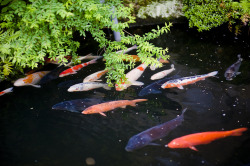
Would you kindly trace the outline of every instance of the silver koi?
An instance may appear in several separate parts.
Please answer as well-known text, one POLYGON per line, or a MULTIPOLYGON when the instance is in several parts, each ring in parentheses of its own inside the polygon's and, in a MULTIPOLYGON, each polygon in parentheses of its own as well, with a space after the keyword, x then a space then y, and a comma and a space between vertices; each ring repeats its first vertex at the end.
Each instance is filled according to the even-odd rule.
POLYGON ((227 80, 231 80, 235 77, 241 73, 237 71, 239 70, 239 69, 242 61, 244 60, 242 59, 240 53, 238 56, 238 61, 233 64, 229 67, 227 69, 225 72, 224 76, 226 79, 227 80))

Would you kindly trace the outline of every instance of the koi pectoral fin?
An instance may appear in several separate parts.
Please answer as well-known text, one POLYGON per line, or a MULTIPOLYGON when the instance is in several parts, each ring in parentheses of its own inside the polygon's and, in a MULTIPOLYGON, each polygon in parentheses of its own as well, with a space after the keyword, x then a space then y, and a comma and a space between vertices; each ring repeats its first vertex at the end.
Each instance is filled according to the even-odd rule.
POLYGON ((145 84, 142 82, 137 81, 133 81, 132 84, 133 85, 137 86, 141 86, 145 84))
POLYGON ((158 146, 162 146, 160 144, 154 143, 150 143, 147 145, 158 146))
POLYGON ((41 85, 37 85, 31 84, 30 85, 37 88, 41 88, 41 85))
POLYGON ((176 87, 180 89, 183 90, 184 89, 183 86, 179 85, 179 86, 176 87))
POLYGON ((193 150, 198 151, 195 146, 189 146, 189 148, 193 150))
POLYGON ((241 73, 241 72, 237 72, 236 75, 242 74, 241 73))
POLYGON ((101 116, 106 116, 106 114, 102 112, 99 112, 99 114, 103 115, 101 116))

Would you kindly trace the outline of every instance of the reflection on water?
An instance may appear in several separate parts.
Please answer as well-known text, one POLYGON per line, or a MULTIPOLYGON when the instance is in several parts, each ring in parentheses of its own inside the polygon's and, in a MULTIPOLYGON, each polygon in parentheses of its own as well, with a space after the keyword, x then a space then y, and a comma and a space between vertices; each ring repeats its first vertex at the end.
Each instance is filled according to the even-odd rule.
MULTIPOLYGON (((250 131, 245 132, 242 137, 230 137, 215 141, 210 144, 197 146, 198 152, 187 149, 170 149, 163 147, 174 138, 188 134, 198 132, 235 129, 241 127, 250 127, 250 70, 250 62, 249 42, 245 39, 236 39, 230 35, 216 32, 198 34, 175 26, 170 33, 152 41, 158 46, 169 47, 170 63, 161 68, 154 71, 147 69, 138 80, 144 82, 144 86, 140 87, 132 86, 124 91, 118 92, 114 90, 97 89, 85 92, 68 93, 64 86, 71 84, 70 80, 80 80, 92 73, 103 70, 104 64, 99 62, 80 71, 75 75, 59 78, 45 84, 39 89, 31 87, 15 87, 14 92, 0 97, 0 161, 1 165, 39 165, 43 166, 52 165, 112 165, 126 166, 155 165, 204 165, 208 166, 219 165, 247 165, 250 161, 249 157, 250 143, 250 131), (136 107, 129 106, 125 109, 119 108, 107 113, 107 118, 98 114, 88 115, 62 110, 53 110, 51 106, 64 101, 79 99, 96 99, 100 101, 106 101, 142 98, 137 95, 145 87, 154 82, 149 78, 157 72, 169 68, 172 62, 176 69, 170 76, 177 74, 182 77, 204 74, 215 70, 219 71, 218 77, 211 77, 191 85, 184 86, 184 91, 177 88, 167 89, 162 89, 162 93, 143 96, 148 102, 138 103, 136 107), (163 145, 161 146, 147 146, 132 152, 126 152, 125 147, 130 137, 147 129, 175 118, 181 114, 181 110, 187 107, 183 123, 163 138, 154 142, 163 145), (236 61, 238 53, 242 55, 243 60, 240 70, 241 74, 231 81, 226 81, 224 77, 225 70, 236 61)), ((89 45, 81 48, 81 54, 96 53, 96 47, 89 45)), ((1 90, 10 87, 11 83, 1 82, 1 90)), ((140 29, 142 33, 147 29, 140 29)))

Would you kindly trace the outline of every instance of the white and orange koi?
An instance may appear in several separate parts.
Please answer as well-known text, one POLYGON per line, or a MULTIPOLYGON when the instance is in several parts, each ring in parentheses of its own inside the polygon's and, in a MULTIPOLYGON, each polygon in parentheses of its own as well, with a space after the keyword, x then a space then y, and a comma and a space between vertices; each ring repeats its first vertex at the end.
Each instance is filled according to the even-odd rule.
POLYGON ((126 76, 127 80, 118 85, 117 83, 115 86, 115 87, 117 91, 121 91, 128 88, 129 86, 134 85, 141 86, 145 84, 142 82, 136 81, 142 74, 145 70, 147 67, 148 66, 143 63, 142 64, 132 70, 126 74, 126 76))
POLYGON ((136 102, 140 102, 147 101, 147 99, 136 99, 134 100, 122 100, 107 102, 91 106, 82 111, 82 114, 91 114, 98 113, 104 116, 107 116, 103 113, 111 110, 112 110, 119 107, 124 108, 126 108, 127 105, 134 106, 136 106, 136 102))
POLYGON ((13 92, 13 87, 6 89, 0 92, 0 96, 1 96, 7 93, 13 92))
POLYGON ((88 66, 89 64, 93 64, 97 62, 98 58, 94 59, 90 61, 77 65, 70 68, 66 70, 65 70, 59 74, 59 77, 62 77, 73 74, 76 74, 77 72, 78 71, 84 67, 88 66))
POLYGON ((84 82, 91 82, 96 81, 100 81, 102 80, 97 80, 104 75, 104 74, 108 72, 108 70, 102 70, 97 72, 96 72, 86 77, 83 81, 84 82))
POLYGON ((27 85, 33 86, 39 88, 42 86, 38 85, 34 85, 38 83, 39 83, 42 78, 51 71, 39 71, 41 72, 36 72, 27 76, 23 78, 21 78, 17 80, 14 82, 14 86, 29 86, 27 85))
POLYGON ((184 77, 179 79, 170 80, 166 82, 161 86, 163 89, 167 88, 171 88, 176 87, 180 89, 184 89, 183 86, 184 85, 192 84, 196 82, 201 80, 205 80, 205 78, 215 76, 218 72, 219 71, 215 71, 207 74, 192 76, 188 77, 184 77))
POLYGON ((151 76, 151 80, 161 79, 162 78, 166 76, 175 70, 174 65, 175 64, 172 64, 170 69, 166 70, 164 70, 155 74, 151 76))

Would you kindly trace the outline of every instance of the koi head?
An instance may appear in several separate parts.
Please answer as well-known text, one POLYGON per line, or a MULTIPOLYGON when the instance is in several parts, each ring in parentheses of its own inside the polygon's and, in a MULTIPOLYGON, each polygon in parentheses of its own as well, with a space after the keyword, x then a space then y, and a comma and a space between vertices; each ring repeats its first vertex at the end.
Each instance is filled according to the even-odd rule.
POLYGON ((72 92, 81 91, 82 87, 81 85, 77 84, 76 84, 72 86, 68 89, 68 92, 72 92))
POLYGON ((149 134, 140 134, 136 135, 130 138, 125 148, 126 151, 130 152, 143 147, 149 144, 152 140, 150 136, 147 135, 149 134))
POLYGON ((21 78, 19 79, 14 82, 14 86, 25 86, 23 85, 28 84, 24 82, 24 78, 21 78))
POLYGON ((91 107, 89 107, 83 111, 82 110, 82 114, 92 114, 97 112, 91 107))
POLYGON ((62 72, 59 74, 59 77, 63 77, 69 75, 69 72, 68 74, 66 70, 62 72))
POLYGON ((226 71, 224 75, 224 77, 227 79, 225 80, 229 80, 228 81, 233 79, 236 75, 234 70, 230 69, 226 71))
POLYGON ((169 144, 165 145, 165 147, 174 148, 186 148, 191 146, 190 143, 186 142, 188 141, 182 140, 172 140, 169 144))

